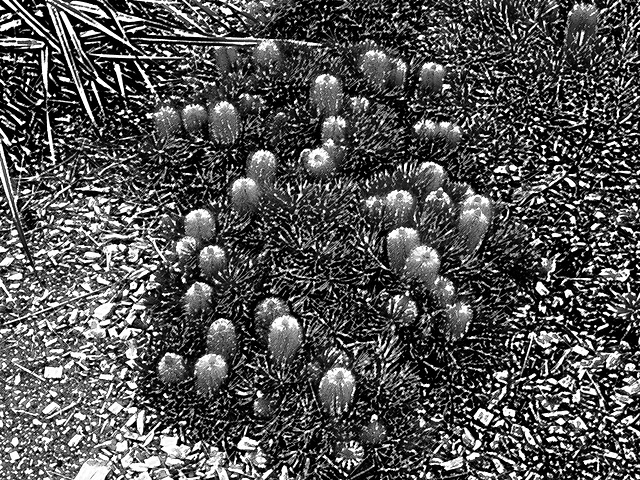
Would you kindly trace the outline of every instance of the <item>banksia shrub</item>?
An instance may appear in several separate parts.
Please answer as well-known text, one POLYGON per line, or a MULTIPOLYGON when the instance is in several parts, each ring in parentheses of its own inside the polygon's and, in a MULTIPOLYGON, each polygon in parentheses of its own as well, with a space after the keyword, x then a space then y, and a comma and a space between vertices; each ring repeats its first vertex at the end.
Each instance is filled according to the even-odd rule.
POLYGON ((329 116, 338 114, 342 105, 342 89, 340 81, 334 76, 328 74, 324 74, 317 77, 312 87, 310 98, 311 101, 317 108, 319 115, 325 115, 329 116))
POLYGON ((271 325, 269 333, 269 351, 276 362, 282 364, 286 363, 295 353, 299 348, 301 344, 302 338, 301 330, 298 321, 293 317, 289 315, 285 315, 276 318, 271 325))
POLYGON ((398 272, 404 268, 406 260, 414 249, 419 246, 420 241, 418 233, 415 229, 403 227, 400 227, 390 232, 387 237, 387 254, 391 268, 398 272))
POLYGON ((392 297, 389 302, 387 311, 390 316, 396 320, 402 325, 410 325, 417 319, 418 313, 418 307, 408 294, 404 294, 402 295, 397 295, 392 297))
POLYGON ((196 104, 192 104, 185 107, 182 112, 182 121, 186 132, 192 135, 197 136, 202 134, 205 126, 208 121, 208 115, 206 110, 202 105, 196 104))
POLYGON ((205 354, 196 361, 194 372, 196 386, 200 394, 207 396, 217 392, 228 375, 228 368, 227 363, 221 355, 215 354, 205 354))
POLYGON ((402 190, 395 190, 386 195, 385 210, 388 220, 393 223, 394 226, 404 226, 412 220, 415 204, 415 200, 413 196, 410 192, 402 190))
POLYGON ((384 52, 377 50, 370 50, 363 55, 360 62, 360 68, 363 75, 369 84, 378 89, 384 88, 388 81, 391 68, 391 62, 388 56, 384 52))
POLYGON ((225 252, 221 247, 213 245, 204 247, 200 252, 198 265, 199 263, 200 272, 205 278, 210 279, 216 274, 222 271, 227 266, 227 258, 225 252))
POLYGON ((303 151, 302 155, 303 162, 308 172, 315 178, 325 178, 333 174, 336 168, 336 162, 332 159, 330 154, 323 148, 318 148, 313 150, 303 151))
POLYGON ((412 250, 407 258, 403 272, 405 277, 410 280, 416 281, 429 287, 433 286, 438 276, 440 268, 440 258, 436 250, 428 246, 423 245, 417 247, 412 250))
POLYGON ((457 302, 446 309, 446 322, 444 332, 445 336, 449 342, 454 342, 462 338, 466 333, 473 316, 471 308, 467 304, 460 302, 457 302))
POLYGON ((419 82, 422 89, 430 93, 435 94, 441 93, 443 86, 443 82, 445 74, 445 70, 443 66, 439 64, 430 62, 424 64, 421 69, 419 82))
POLYGON ((458 224, 459 231, 463 238, 465 239, 468 253, 470 254, 477 248, 488 229, 489 223, 488 218, 484 215, 480 209, 470 209, 461 212, 458 224))
POLYGON ((181 131, 181 126, 182 122, 179 114, 177 110, 170 106, 163 106, 156 112, 153 115, 157 135, 161 139, 166 139, 170 137, 179 135, 181 131))
POLYGON ((213 292, 211 287, 207 284, 202 282, 195 282, 187 291, 184 297, 184 302, 186 310, 188 313, 193 315, 201 313, 205 313, 210 310, 212 302, 212 296, 213 292))
POLYGON ((391 67, 388 81, 390 87, 394 87, 403 88, 406 79, 407 71, 407 63, 400 59, 393 59, 391 62, 391 67))
POLYGON ((239 118, 235 107, 228 102, 222 101, 211 107, 209 113, 209 132, 212 139, 221 144, 226 145, 231 145, 237 140, 239 133, 239 118))
POLYGON ((231 46, 216 46, 215 49, 215 57, 218 68, 220 72, 224 74, 229 73, 236 64, 238 56, 236 48, 231 46))
POLYGON ((278 65, 281 61, 281 53, 279 48, 275 41, 271 40, 264 40, 255 47, 253 55, 256 63, 259 67, 266 71, 269 71, 278 65))
POLYGON ((329 370, 322 378, 319 387, 319 398, 324 408, 328 411, 331 416, 338 416, 347 411, 353 399, 355 391, 355 381, 351 371, 341 367, 336 367, 329 370))
POLYGON ((277 167, 277 161, 274 154, 266 150, 257 150, 249 159, 247 167, 247 177, 253 180, 259 185, 263 185, 272 183, 277 167))
POLYGON ((198 242, 210 240, 214 234, 214 221, 210 212, 205 209, 197 209, 186 215, 184 220, 185 232, 187 236, 192 237, 198 242))
POLYGON ((330 116, 323 122, 322 127, 321 139, 323 142, 327 140, 332 140, 338 144, 344 141, 345 137, 346 123, 342 117, 338 116, 330 116))
POLYGON ((240 213, 248 213, 256 210, 260 204, 261 192, 257 183, 252 178, 241 178, 234 182, 231 189, 231 202, 234 209, 240 213))
POLYGON ((167 385, 180 383, 187 377, 187 373, 183 356, 173 353, 166 353, 159 362, 157 369, 160 380, 167 385))
POLYGON ((178 257, 179 262, 183 265, 187 263, 195 254, 197 250, 197 240, 191 236, 187 236, 180 239, 176 244, 176 253, 178 257))
POLYGON ((221 318, 214 321, 210 326, 207 336, 207 351, 206 352, 221 355, 227 362, 234 352, 236 347, 236 332, 233 323, 227 319, 221 318))
POLYGON ((570 52, 575 53, 577 49, 581 48, 593 41, 595 37, 598 23, 599 12, 595 5, 580 3, 575 5, 569 14, 567 24, 565 39, 565 46, 570 52))

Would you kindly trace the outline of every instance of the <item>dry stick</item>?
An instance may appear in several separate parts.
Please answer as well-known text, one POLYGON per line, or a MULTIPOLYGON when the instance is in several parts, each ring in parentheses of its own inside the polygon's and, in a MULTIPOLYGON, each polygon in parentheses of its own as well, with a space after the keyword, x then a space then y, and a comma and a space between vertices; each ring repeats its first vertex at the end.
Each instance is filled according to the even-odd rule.
POLYGON ((534 335, 530 334, 532 335, 529 335, 530 340, 526 355, 521 368, 519 376, 519 379, 522 378, 523 373, 527 362, 529 357, 532 346, 534 335))
POLYGON ((25 367, 17 363, 17 361, 13 360, 14 365, 38 379, 44 382, 46 382, 46 379, 32 371, 25 367))

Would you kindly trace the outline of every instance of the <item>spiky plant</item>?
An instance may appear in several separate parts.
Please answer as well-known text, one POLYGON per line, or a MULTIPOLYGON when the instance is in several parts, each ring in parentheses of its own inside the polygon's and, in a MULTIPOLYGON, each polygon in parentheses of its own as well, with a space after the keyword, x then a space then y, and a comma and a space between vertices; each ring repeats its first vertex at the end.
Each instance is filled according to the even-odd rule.
POLYGON ((214 321, 209 328, 207 335, 207 349, 208 353, 218 354, 227 361, 233 354, 236 348, 237 337, 234 325, 230 320, 222 318, 214 321))
POLYGON ((162 382, 167 385, 179 383, 186 379, 187 373, 184 358, 180 355, 168 352, 160 360, 157 367, 159 377, 162 382))
POLYGON ((162 106, 159 110, 154 113, 153 116, 155 123, 156 133, 160 139, 167 139, 171 137, 178 136, 181 131, 181 124, 182 124, 179 112, 174 108, 170 106, 162 106))
POLYGON ((355 392, 355 380, 352 373, 346 369, 339 366, 328 371, 323 377, 318 388, 318 394, 323 406, 331 416, 339 416, 346 412, 353 400, 355 392))
POLYGON ((269 335, 269 348, 271 355, 277 363, 284 364, 293 356, 300 347, 302 339, 302 335, 299 323, 295 317, 289 315, 285 315, 276 318, 271 325, 269 335))
POLYGON ((228 373, 228 366, 223 356, 216 354, 205 354, 197 360, 194 370, 195 383, 198 390, 201 395, 208 396, 216 393, 220 388, 227 377, 228 373))

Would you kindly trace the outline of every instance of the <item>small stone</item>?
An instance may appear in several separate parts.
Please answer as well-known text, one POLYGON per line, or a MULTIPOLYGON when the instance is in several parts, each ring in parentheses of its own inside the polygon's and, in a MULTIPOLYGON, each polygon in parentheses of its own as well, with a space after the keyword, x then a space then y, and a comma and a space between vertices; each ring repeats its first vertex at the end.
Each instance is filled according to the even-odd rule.
POLYGON ((161 462, 158 456, 154 456, 147 458, 144 462, 144 463, 147 467, 151 469, 154 468, 161 466, 161 462))
POLYGON ((94 310, 93 316, 98 319, 102 321, 108 319, 113 313, 115 309, 116 305, 115 303, 106 303, 101 305, 94 310))
POLYGON ((43 377, 49 379, 58 379, 62 378, 63 372, 63 367, 53 367, 47 366, 46 368, 45 366, 43 377))
POLYGON ((113 415, 117 415, 122 411, 124 407, 120 404, 118 402, 114 402, 108 409, 113 415))
POLYGON ((43 409, 42 413, 45 415, 49 415, 60 408, 60 405, 55 402, 51 402, 48 406, 43 409))

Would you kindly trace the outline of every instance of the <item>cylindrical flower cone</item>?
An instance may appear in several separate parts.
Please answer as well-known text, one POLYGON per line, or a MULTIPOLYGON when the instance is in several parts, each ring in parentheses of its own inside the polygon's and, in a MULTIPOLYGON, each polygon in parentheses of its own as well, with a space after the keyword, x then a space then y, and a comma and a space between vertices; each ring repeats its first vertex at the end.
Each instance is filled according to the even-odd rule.
POLYGON ((211 309, 213 289, 208 284, 201 282, 195 282, 188 290, 185 295, 184 300, 185 308, 188 313, 193 315, 207 312, 211 309))
POLYGON ((236 332, 233 323, 227 319, 221 318, 214 321, 210 326, 207 336, 207 352, 217 354, 222 356, 227 362, 234 352, 236 347, 236 332))
POLYGON ((450 198, 442 188, 438 188, 438 189, 428 194, 423 203, 423 212, 420 220, 420 224, 425 224, 433 214, 448 216, 453 214, 453 209, 452 211, 453 204, 450 198))
POLYGON ((414 131, 417 137, 422 140, 429 141, 434 141, 438 139, 440 134, 439 126, 436 122, 429 120, 425 119, 425 120, 418 121, 414 127, 414 131))
POLYGON ((385 199, 381 197, 377 196, 370 196, 365 202, 365 206, 367 209, 368 213, 372 218, 379 219, 383 216, 385 209, 385 199))
POLYGON ((359 96, 360 97, 350 97, 350 104, 352 112, 356 115, 361 115, 365 113, 369 110, 370 104, 369 100, 367 98, 359 96))
POLYGON ((444 332, 446 337, 449 342, 454 342, 462 338, 468 330, 470 322, 471 322, 473 315, 471 308, 466 304, 461 302, 457 302, 446 310, 446 319, 447 321, 444 332))
POLYGON ((334 173, 336 166, 335 162, 324 148, 317 148, 306 153, 304 159, 304 163, 307 170, 314 178, 324 178, 329 176, 334 173))
POLYGON ((391 68, 391 63, 388 56, 383 52, 379 50, 370 50, 363 55, 361 59, 360 68, 364 77, 370 85, 379 89, 383 88, 387 84, 391 68))
POLYGON ((461 213, 459 220, 458 226, 460 234, 465 238, 468 253, 471 254, 479 245, 488 229, 489 221, 479 208, 474 210, 466 210, 461 213))
POLYGON ((276 318, 291 314, 289 308, 285 302, 280 299, 274 297, 270 297, 259 303, 254 312, 255 326, 264 330, 269 329, 276 318))
POLYGON ((338 115, 342 104, 342 89, 340 81, 334 76, 328 74, 324 74, 317 77, 313 84, 310 98, 312 103, 317 107, 319 115, 338 115))
POLYGON ((454 147, 458 146, 462 139, 462 132, 459 126, 455 125, 450 122, 440 122, 438 126, 438 134, 450 147, 454 147))
POLYGON ((264 71, 269 72, 278 66, 282 60, 282 55, 278 46, 274 40, 264 40, 255 47, 253 54, 254 59, 257 65, 264 71))
POLYGON ((214 220, 210 212, 205 209, 198 209, 192 211, 185 216, 184 225, 186 235, 195 238, 197 242, 207 241, 213 238, 215 225, 214 224, 214 220))
POLYGON ((420 242, 418 232, 414 229, 410 228, 400 227, 390 232, 387 237, 387 254, 391 268, 398 272, 399 272, 404 268, 406 260, 414 249, 419 246, 420 242))
POLYGON ((445 70, 443 66, 439 64, 431 62, 423 64, 420 74, 420 86, 426 91, 433 94, 441 93, 445 74, 445 70))
POLYGON ((260 203, 261 195, 261 191, 257 183, 252 178, 242 178, 235 181, 232 186, 231 197, 231 202, 234 209, 240 213, 246 213, 254 211, 257 209, 260 203))
POLYGON ((387 437, 386 429, 382 423, 379 420, 377 415, 373 415, 370 422, 362 429, 361 435, 361 439, 363 443, 374 445, 378 445, 383 444, 387 437))
POLYGON ((298 321, 293 317, 289 315, 285 315, 276 318, 272 323, 269 334, 269 350, 272 356, 277 363, 282 364, 286 363, 296 352, 299 348, 301 344, 302 338, 301 330, 298 321))
POLYGON ((213 394, 218 391, 228 375, 228 368, 227 363, 221 355, 215 354, 206 354, 199 359, 196 363, 194 371, 196 386, 199 392, 205 396, 213 394))
POLYGON ((225 145, 231 145, 237 140, 239 133, 239 118, 236 110, 234 106, 228 102, 222 101, 211 107, 209 113, 209 130, 211 138, 218 143, 225 145))
POLYGON ((159 377, 162 382, 167 385, 180 383, 187 377, 187 373, 184 358, 180 355, 173 353, 166 353, 160 361, 157 368, 159 377))
POLYGON ((416 281, 425 285, 429 288, 432 288, 439 274, 440 264, 440 259, 436 250, 430 247, 423 245, 413 249, 407 258, 404 268, 404 274, 407 279, 411 281, 416 281))
POLYGON ((410 192, 403 190, 395 190, 386 195, 385 209, 388 219, 391 222, 396 226, 404 226, 410 222, 413 216, 415 204, 415 200, 413 196, 410 192))
POLYGON ((196 104, 192 104, 185 107, 182 112, 182 121, 185 129, 190 135, 197 136, 201 136, 208 121, 208 117, 207 110, 202 105, 196 104))
POLYGON ((344 368, 340 367, 336 367, 329 370, 323 377, 320 382, 319 389, 319 397, 323 406, 330 415, 335 417, 340 415, 347 411, 353 399, 355 392, 355 381, 351 372, 344 368))
POLYGON ((179 135, 181 131, 182 122, 178 111, 172 107, 168 106, 164 106, 154 113, 153 117, 155 122, 156 132, 159 138, 164 139, 179 135))
POLYGON ((584 45, 593 39, 596 33, 598 22, 599 12, 595 5, 579 3, 575 5, 569 14, 567 22, 567 26, 565 40, 565 44, 567 48, 574 50, 584 45))
POLYGON ((336 168, 341 164, 344 158, 346 149, 342 146, 338 145, 334 140, 328 139, 323 142, 322 147, 329 155, 333 161, 336 168))
POLYGON ((432 289, 432 293, 442 308, 452 304, 455 300, 456 296, 456 290, 451 280, 443 276, 439 276, 436 280, 432 289))
POLYGON ((247 177, 252 179, 260 185, 264 185, 271 184, 274 179, 277 167, 277 161, 274 154, 266 150, 257 150, 249 159, 247 167, 247 177))
POLYGON ((221 247, 213 245, 205 247, 200 251, 199 258, 199 267, 202 274, 205 278, 210 279, 225 268, 227 264, 227 258, 225 252, 221 247))
POLYGON ((484 196, 478 195, 472 195, 465 199, 462 205, 462 211, 470 210, 474 210, 478 209, 486 216, 489 223, 491 222, 493 216, 493 212, 492 205, 490 199, 484 196))
POLYGON ((421 190, 425 192, 430 192, 435 191, 441 188, 446 178, 446 174, 442 166, 433 162, 423 162, 419 167, 416 177, 417 182, 421 190))
POLYGON ((322 128, 321 139, 323 142, 327 140, 332 140, 338 144, 342 143, 345 138, 346 122, 342 117, 338 116, 329 116, 323 123, 322 128))

